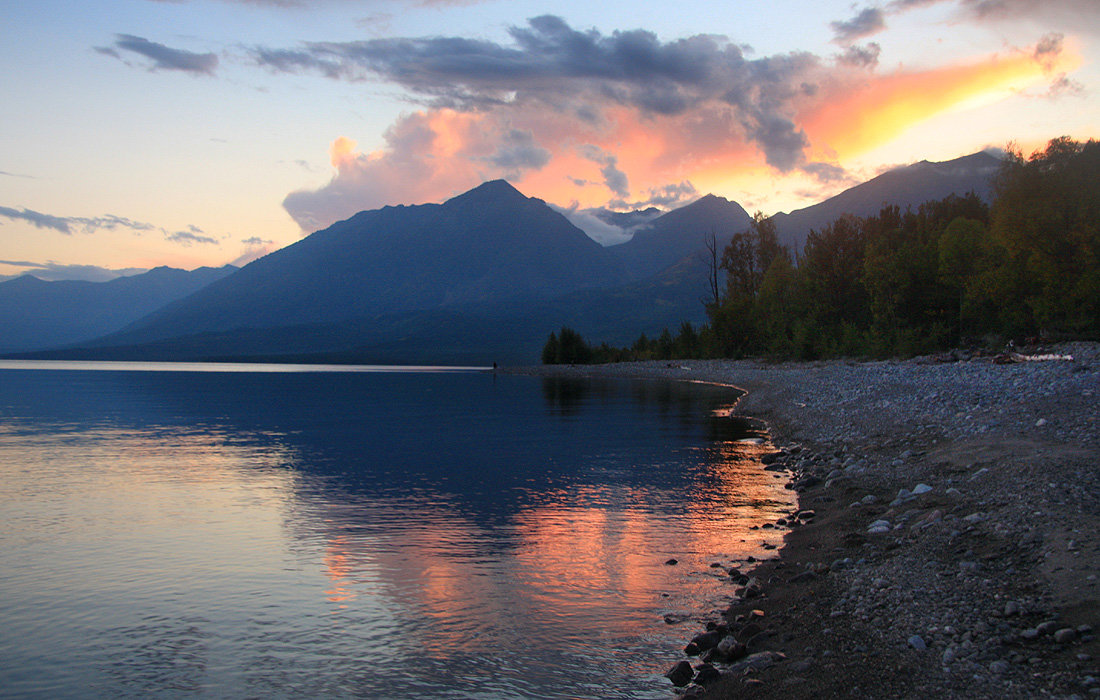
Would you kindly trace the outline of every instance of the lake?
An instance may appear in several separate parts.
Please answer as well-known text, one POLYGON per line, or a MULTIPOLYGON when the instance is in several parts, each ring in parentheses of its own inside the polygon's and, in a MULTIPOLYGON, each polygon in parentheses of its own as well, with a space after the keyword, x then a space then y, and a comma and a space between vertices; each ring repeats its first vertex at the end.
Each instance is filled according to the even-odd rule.
POLYGON ((748 528, 779 517, 795 503, 782 481, 759 466, 758 426, 722 415, 737 398, 732 388, 687 383, 550 379, 485 372, 343 367, 2 362, 0 370, 0 683, 5 697, 250 697, 350 696, 400 698, 669 698, 672 688, 662 674, 682 657, 682 647, 735 592, 722 565, 772 555, 762 545, 781 543, 781 533, 748 528))

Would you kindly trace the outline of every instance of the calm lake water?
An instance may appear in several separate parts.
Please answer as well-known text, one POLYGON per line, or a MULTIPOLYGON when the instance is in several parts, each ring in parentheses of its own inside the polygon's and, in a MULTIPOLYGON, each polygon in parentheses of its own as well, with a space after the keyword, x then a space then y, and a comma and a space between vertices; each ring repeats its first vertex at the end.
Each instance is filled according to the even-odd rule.
POLYGON ((670 684, 663 676, 699 623, 665 624, 664 616, 704 616, 732 595, 734 588, 710 563, 765 556, 763 542, 780 543, 779 533, 747 530, 792 506, 791 492, 754 460, 761 447, 744 443, 746 425, 714 415, 736 398, 731 389, 679 383, 552 380, 477 372, 375 371, 305 371, 299 367, 0 363, 0 693, 7 697, 94 697, 137 696, 290 697, 315 696, 500 698, 671 697, 670 684))

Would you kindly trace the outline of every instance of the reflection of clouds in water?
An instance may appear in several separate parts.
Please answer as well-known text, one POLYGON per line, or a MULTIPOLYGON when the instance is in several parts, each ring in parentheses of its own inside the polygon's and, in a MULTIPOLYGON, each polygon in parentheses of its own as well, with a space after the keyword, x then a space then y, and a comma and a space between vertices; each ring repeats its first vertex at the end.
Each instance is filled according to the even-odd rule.
MULTIPOLYGON (((116 608, 109 626, 123 636, 104 640, 114 659, 141 643, 155 656, 132 670, 132 688, 157 675, 162 659, 178 657, 181 687, 199 678, 215 687, 279 695, 308 687, 316 692, 424 694, 445 681, 458 693, 540 694, 540 687, 571 688, 583 695, 589 683, 641 684, 663 661, 654 650, 682 646, 683 630, 662 623, 664 610, 706 610, 699 597, 733 593, 708 567, 709 561, 756 554, 759 538, 736 529, 769 513, 791 495, 751 462, 709 412, 730 398, 724 393, 618 383, 595 385, 570 396, 568 414, 559 400, 539 393, 539 380, 477 377, 380 382, 362 377, 122 376, 95 379, 60 377, 52 391, 62 417, 45 433, 9 421, 0 427, 0 464, 20 464, 35 476, 0 487, 20 497, 5 539, 21 543, 0 553, 0 564, 39 598, 19 609, 51 607, 89 638, 102 633, 101 622, 83 601, 91 591, 116 608), (173 621, 202 618, 196 634, 173 621), (430 418, 416 423, 417 407, 427 403, 430 418), (669 555, 682 560, 679 568, 662 565, 669 555), (74 567, 82 573, 76 584, 66 576, 74 567), (72 550, 58 557, 59 540, 72 550)), ((34 628, 14 617, 15 630, 34 628)))
POLYGON ((338 583, 342 607, 359 596, 380 599, 430 623, 431 633, 424 638, 425 652, 437 659, 478 652, 489 653, 537 638, 542 646, 581 649, 601 636, 621 634, 626 629, 638 634, 663 626, 657 613, 660 592, 672 590, 704 610, 708 601, 732 592, 730 585, 711 573, 709 563, 765 556, 762 543, 781 544, 782 534, 776 531, 749 531, 749 527, 780 518, 794 504, 793 493, 782 488, 782 481, 760 468, 758 455, 765 447, 728 442, 706 449, 698 491, 683 494, 636 486, 585 486, 541 493, 536 503, 518 510, 503 527, 486 528, 464 517, 456 508, 419 503, 394 504, 364 503, 362 508, 338 508, 353 521, 325 523, 344 532, 360 530, 360 535, 334 534, 328 541, 329 578, 338 583), (662 564, 671 555, 683 562, 676 570, 662 564), (402 522, 401 512, 417 512, 416 523, 402 522), (358 579, 350 562, 370 570, 358 579), (368 537, 363 531, 366 522, 374 524, 368 537))

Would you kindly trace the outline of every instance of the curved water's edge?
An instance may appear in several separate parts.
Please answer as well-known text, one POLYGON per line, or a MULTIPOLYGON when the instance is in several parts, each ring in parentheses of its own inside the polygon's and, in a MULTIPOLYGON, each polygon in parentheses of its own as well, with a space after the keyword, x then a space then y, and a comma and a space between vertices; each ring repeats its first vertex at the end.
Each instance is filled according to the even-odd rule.
MULTIPOLYGON (((771 667, 784 658, 783 654, 766 650, 768 633, 762 624, 764 612, 758 609, 746 610, 742 606, 761 595, 765 586, 757 576, 785 567, 784 554, 787 546, 771 547, 775 556, 758 558, 751 556, 740 566, 736 564, 729 569, 731 586, 737 586, 730 606, 718 611, 700 609, 694 620, 705 623, 704 628, 685 634, 684 658, 671 664, 665 676, 683 698, 702 697, 707 689, 718 683, 726 685, 734 696, 743 691, 737 683, 744 672, 771 667), (696 658, 703 663, 692 665, 692 658, 696 658)), ((732 389, 736 394, 731 405, 712 412, 715 417, 752 426, 759 435, 745 440, 760 447, 754 458, 758 468, 782 479, 784 488, 794 493, 794 475, 780 460, 788 455, 787 449, 797 452, 802 448, 791 445, 778 451, 772 441, 771 427, 765 419, 739 414, 739 408, 748 391, 725 380, 683 376, 681 372, 692 372, 691 368, 667 363, 624 363, 613 365, 587 366, 555 365, 507 368, 508 372, 550 377, 626 378, 638 381, 676 382, 732 389)), ((774 522, 762 522, 750 529, 766 528, 787 532, 808 523, 814 516, 813 511, 803 511, 796 495, 793 507, 774 522)), ((774 594, 774 577, 768 576, 768 587, 774 594)))

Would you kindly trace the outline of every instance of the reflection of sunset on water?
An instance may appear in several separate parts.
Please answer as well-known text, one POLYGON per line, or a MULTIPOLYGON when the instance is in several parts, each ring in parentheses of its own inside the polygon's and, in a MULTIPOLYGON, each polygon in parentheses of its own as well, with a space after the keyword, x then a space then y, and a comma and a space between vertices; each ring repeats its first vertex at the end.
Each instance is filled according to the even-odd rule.
POLYGON ((332 585, 325 592, 329 602, 338 603, 340 608, 345 608, 347 602, 355 598, 355 594, 351 587, 352 582, 350 576, 355 570, 347 552, 349 548, 346 538, 337 536, 329 545, 323 560, 325 569, 332 585))
POLYGON ((19 667, 51 669, 12 680, 52 696, 38 679, 74 687, 103 687, 109 695, 148 695, 168 684, 239 697, 301 695, 393 697, 477 697, 599 696, 609 687, 620 697, 648 698, 667 687, 662 675, 697 621, 735 592, 726 568, 748 555, 762 557, 761 536, 780 538, 779 531, 743 529, 784 509, 791 493, 746 454, 766 448, 740 443, 736 421, 710 415, 733 397, 729 389, 657 383, 551 382, 521 377, 151 371, 34 371, 6 373, 0 386, 0 456, 4 586, 0 606, 19 667))
POLYGON ((758 458, 772 447, 729 439, 692 449, 698 473, 691 491, 672 491, 628 485, 588 485, 542 492, 535 503, 511 515, 505 525, 481 524, 442 504, 373 504, 356 517, 389 524, 404 508, 420 512, 419 526, 371 533, 367 538, 338 533, 328 536, 325 561, 333 602, 354 606, 359 598, 384 598, 431 623, 432 633, 422 639, 424 653, 439 660, 473 652, 491 653, 513 635, 534 635, 563 644, 591 643, 591 620, 627 618, 637 634, 663 630, 661 611, 684 608, 691 614, 734 593, 725 569, 752 556, 759 559, 772 555, 763 545, 782 545, 782 530, 748 529, 785 516, 795 505, 794 495, 773 472, 764 471, 758 458), (516 630, 499 630, 501 620, 515 620, 516 630), (358 573, 348 566, 355 561, 364 569, 358 573), (670 557, 679 560, 677 567, 664 564, 670 557), (713 569, 712 562, 721 562, 727 568, 713 569))
POLYGON ((678 559, 683 568, 704 571, 716 560, 727 564, 751 555, 760 558, 767 555, 762 543, 780 544, 782 534, 775 531, 749 531, 749 527, 780 518, 795 503, 792 492, 784 490, 770 472, 764 472, 755 457, 763 448, 753 445, 730 443, 717 446, 711 468, 714 479, 701 492, 657 496, 681 500, 682 512, 669 516, 667 502, 657 507, 645 503, 653 494, 623 493, 618 507, 610 504, 604 495, 591 493, 559 494, 544 506, 518 515, 517 576, 532 587, 535 598, 556 607, 559 615, 569 614, 560 606, 582 609, 609 605, 592 593, 609 592, 620 602, 641 606, 653 604, 658 594, 669 587, 669 570, 663 563, 669 557, 678 559))

